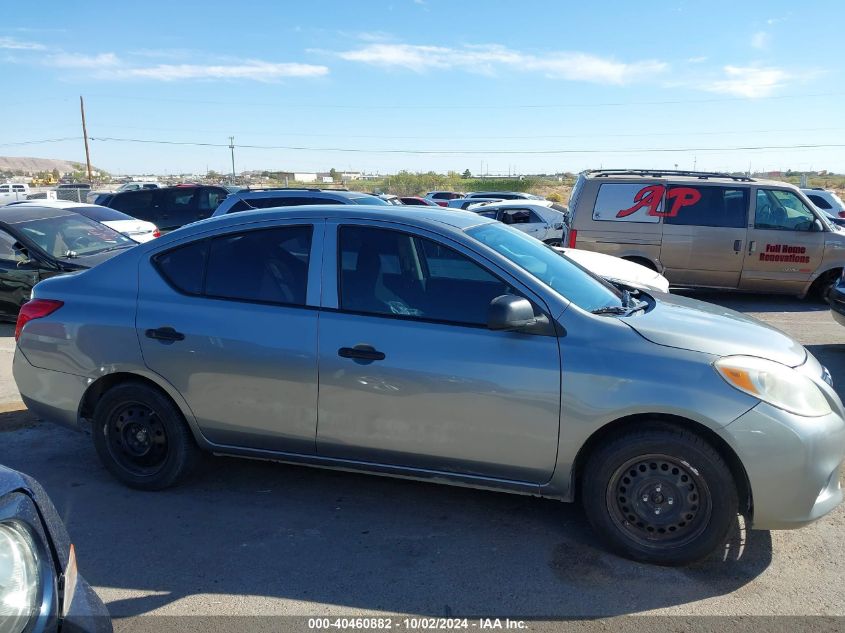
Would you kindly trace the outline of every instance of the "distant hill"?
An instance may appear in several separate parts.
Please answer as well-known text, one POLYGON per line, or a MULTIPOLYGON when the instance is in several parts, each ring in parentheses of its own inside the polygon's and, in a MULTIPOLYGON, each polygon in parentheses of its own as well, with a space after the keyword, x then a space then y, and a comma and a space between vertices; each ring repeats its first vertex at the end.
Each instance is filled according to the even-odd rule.
POLYGON ((61 173, 69 173, 80 169, 84 169, 84 164, 72 161, 53 159, 26 157, 6 157, 0 156, 0 171, 22 171, 28 174, 33 174, 39 172, 48 172, 56 169, 61 173))

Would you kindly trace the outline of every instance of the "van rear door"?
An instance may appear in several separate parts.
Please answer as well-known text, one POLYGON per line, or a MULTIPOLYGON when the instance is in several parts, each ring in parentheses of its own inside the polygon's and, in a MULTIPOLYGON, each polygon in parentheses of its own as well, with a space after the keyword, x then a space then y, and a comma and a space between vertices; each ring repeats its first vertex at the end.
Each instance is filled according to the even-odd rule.
POLYGON ((664 275, 674 284, 695 286, 738 288, 742 268, 746 239, 750 196, 748 187, 717 185, 697 185, 677 184, 667 186, 663 222, 663 233, 660 259, 665 268, 664 275))
POLYGON ((743 289, 759 291, 793 292, 799 294, 823 261, 826 235, 822 224, 817 224, 815 214, 796 193, 787 189, 758 187, 755 196, 754 221, 748 235, 749 243, 746 251, 741 283, 743 289))

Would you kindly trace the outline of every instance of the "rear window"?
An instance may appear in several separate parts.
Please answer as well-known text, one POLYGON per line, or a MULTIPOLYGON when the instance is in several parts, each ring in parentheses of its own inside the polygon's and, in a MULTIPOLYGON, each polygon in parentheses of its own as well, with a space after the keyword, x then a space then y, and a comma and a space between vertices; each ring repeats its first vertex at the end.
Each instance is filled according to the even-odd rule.
POLYGON ((813 194, 807 194, 807 196, 814 205, 819 208, 825 210, 832 209, 832 205, 826 200, 820 196, 813 194))

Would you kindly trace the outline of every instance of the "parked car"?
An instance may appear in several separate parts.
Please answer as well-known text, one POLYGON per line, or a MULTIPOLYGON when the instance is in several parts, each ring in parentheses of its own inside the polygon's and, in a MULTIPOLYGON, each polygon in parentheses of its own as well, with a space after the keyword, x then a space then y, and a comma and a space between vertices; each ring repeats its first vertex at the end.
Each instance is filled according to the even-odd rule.
POLYGON ((512 200, 485 204, 481 206, 470 206, 470 210, 488 218, 494 219, 513 226, 539 240, 553 246, 560 246, 566 242, 566 208, 547 201, 512 200))
POLYGON ((816 207, 829 215, 845 220, 845 204, 835 192, 826 190, 822 188, 802 188, 801 190, 816 207))
POLYGON ((430 480, 582 502, 595 532, 625 556, 652 563, 685 564, 719 549, 742 511, 755 529, 796 528, 820 518, 842 502, 839 472, 845 457, 845 411, 825 369, 806 349, 781 331, 729 309, 669 294, 622 292, 523 232, 469 212, 418 209, 413 213, 387 206, 320 205, 228 215, 201 222, 137 247, 87 272, 40 282, 20 317, 13 373, 24 403, 38 417, 78 428, 90 425, 95 449, 106 468, 127 486, 149 490, 172 486, 188 473, 201 451, 430 480))
POLYGON ((91 189, 91 185, 87 183, 61 183, 56 188, 56 199, 79 202, 87 202, 87 196, 91 189))
POLYGON ((410 206, 426 206, 430 207, 441 206, 429 199, 423 197, 415 196, 406 196, 404 197, 400 197, 401 202, 405 205, 410 206))
POLYGON ((785 183, 719 173, 651 170, 598 170, 580 174, 575 184, 569 206, 572 217, 568 246, 615 255, 650 267, 664 274, 673 286, 704 287, 823 297, 836 281, 845 266, 845 234, 831 225, 798 188, 785 183))
POLYGON ((195 185, 178 185, 158 189, 130 191, 118 193, 98 203, 122 212, 132 217, 154 223, 163 234, 190 223, 210 217, 230 193, 224 188, 217 186, 195 185))
POLYGON ((272 188, 241 191, 233 194, 217 208, 213 215, 218 216, 242 211, 289 206, 339 204, 390 205, 387 201, 376 196, 360 192, 335 189, 305 189, 291 188, 277 189, 272 188))
POLYGON ((448 201, 456 198, 460 198, 464 197, 464 194, 459 192, 445 191, 438 190, 425 193, 425 198, 430 200, 440 206, 447 206, 448 201))
POLYGON ((628 289, 667 293, 670 291, 669 282, 664 276, 649 268, 624 259, 596 252, 562 247, 552 247, 556 251, 572 260, 591 273, 604 279, 615 285, 628 289))
POLYGON ((502 200, 543 200, 543 197, 524 192, 504 191, 488 191, 486 192, 472 192, 468 193, 463 197, 472 198, 496 198, 502 200))
POLYGON ((69 631, 83 633, 110 633, 113 629, 107 609, 79 571, 76 552, 61 518, 46 492, 36 480, 22 473, 0 465, 0 563, 0 622, 4 633, 69 631))
POLYGON ((22 305, 29 300, 33 286, 43 279, 92 267, 137 244, 136 242, 104 225, 69 210, 28 203, 10 205, 0 208, 0 319, 15 319, 22 305))
POLYGON ((21 183, 4 183, 0 185, 0 206, 4 205, 10 202, 21 200, 26 200, 30 193, 28 185, 21 183))
POLYGON ((55 200, 57 201, 32 201, 13 203, 14 206, 45 207, 67 209, 107 226, 139 243, 145 242, 160 236, 160 232, 154 224, 134 218, 116 210, 103 206, 55 200))
POLYGON ((492 203, 501 202, 503 199, 495 198, 455 198, 448 201, 445 206, 448 208, 466 210, 474 206, 481 206, 485 203, 492 203))
POLYGON ((388 204, 395 206, 400 206, 403 204, 399 197, 395 195, 391 194, 381 193, 374 193, 369 194, 382 200, 388 204))

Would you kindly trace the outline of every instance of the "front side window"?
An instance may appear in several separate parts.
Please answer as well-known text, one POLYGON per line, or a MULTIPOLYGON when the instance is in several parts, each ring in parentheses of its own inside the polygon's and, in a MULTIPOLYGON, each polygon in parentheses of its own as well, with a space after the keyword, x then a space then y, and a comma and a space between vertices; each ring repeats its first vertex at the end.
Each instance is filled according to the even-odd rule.
POLYGON ((496 297, 515 292, 507 284, 473 261, 457 251, 432 240, 397 231, 369 227, 348 226, 340 228, 339 297, 341 309, 368 314, 442 321, 465 325, 486 326, 489 304, 496 297))
POLYGON ((812 231, 816 217, 808 207, 792 191, 769 189, 758 189, 756 197, 755 228, 760 229, 796 231, 812 231))
POLYGON ((679 204, 675 215, 667 214, 664 221, 666 224, 731 228, 743 228, 747 226, 749 194, 748 188, 734 188, 718 186, 683 186, 668 186, 667 195, 668 200, 679 200, 684 204, 679 204))

